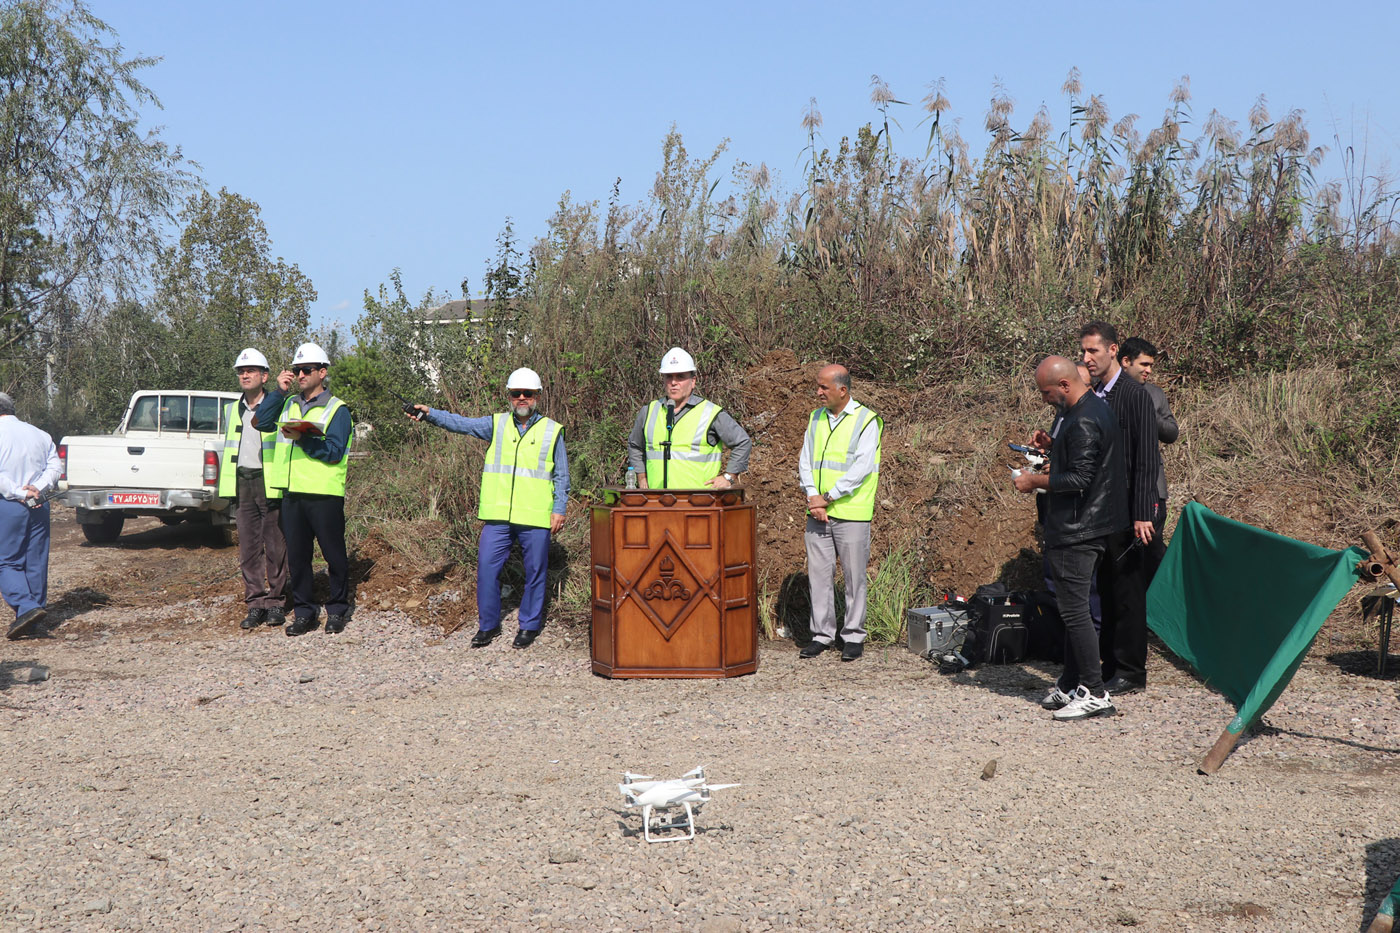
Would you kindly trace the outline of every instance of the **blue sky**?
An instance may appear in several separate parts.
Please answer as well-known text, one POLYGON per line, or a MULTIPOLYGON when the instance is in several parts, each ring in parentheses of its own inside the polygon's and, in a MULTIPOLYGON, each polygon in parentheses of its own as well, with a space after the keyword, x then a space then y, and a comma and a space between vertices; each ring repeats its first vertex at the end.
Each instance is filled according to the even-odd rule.
MULTIPOLYGON (((1012 123, 1022 127, 1044 101, 1059 131, 1068 120, 1060 86, 1072 65, 1081 69, 1085 92, 1104 94, 1113 119, 1135 111, 1142 131, 1160 119, 1175 81, 1189 74, 1197 123, 1213 108, 1243 123, 1257 95, 1265 94, 1274 115, 1304 109, 1314 144, 1366 143, 1371 170, 1394 163, 1400 144, 1400 108, 1391 58, 1400 20, 1397 3, 1007 3, 1003 4, 853 3, 498 3, 149 0, 110 0, 92 5, 130 53, 163 57, 144 77, 165 105, 151 119, 201 167, 210 190, 226 187, 259 203, 277 254, 299 265, 320 292, 312 323, 353 322, 364 296, 399 267, 412 297, 431 288, 456 292, 464 276, 476 295, 507 216, 525 243, 540 235, 561 194, 604 202, 618 176, 624 202, 644 200, 659 167, 661 140, 674 122, 693 156, 731 140, 720 166, 725 177, 735 161, 766 162, 785 188, 798 176, 807 100, 816 97, 829 146, 876 116, 869 102, 871 75, 879 74, 900 98, 916 104, 939 77, 967 136, 978 139, 993 84, 999 79, 1018 104, 1012 123)), ((921 109, 901 111, 904 152, 922 151, 921 109)), ((1320 174, 1340 175, 1335 156, 1320 174)))

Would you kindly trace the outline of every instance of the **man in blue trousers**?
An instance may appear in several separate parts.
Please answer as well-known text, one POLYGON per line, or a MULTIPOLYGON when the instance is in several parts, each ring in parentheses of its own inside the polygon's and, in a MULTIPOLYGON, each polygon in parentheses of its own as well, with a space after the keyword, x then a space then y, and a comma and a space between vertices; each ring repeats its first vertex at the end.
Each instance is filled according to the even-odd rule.
POLYGON ((519 628, 512 646, 526 649, 538 636, 543 620, 550 535, 562 528, 565 518, 569 477, 563 426, 536 411, 543 388, 538 373, 525 367, 512 372, 506 382, 510 411, 496 415, 469 418, 419 404, 409 417, 452 431, 489 441, 481 481, 479 516, 483 523, 479 544, 477 591, 479 627, 470 644, 474 649, 487 646, 500 634, 501 600, 499 578, 514 542, 521 545, 526 579, 519 609, 519 628))
POLYGON ((9 395, 0 392, 0 593, 17 614, 6 636, 12 640, 28 633, 46 614, 48 565, 50 545, 50 505, 41 497, 60 479, 62 467, 53 442, 47 433, 17 418, 15 403, 9 395))

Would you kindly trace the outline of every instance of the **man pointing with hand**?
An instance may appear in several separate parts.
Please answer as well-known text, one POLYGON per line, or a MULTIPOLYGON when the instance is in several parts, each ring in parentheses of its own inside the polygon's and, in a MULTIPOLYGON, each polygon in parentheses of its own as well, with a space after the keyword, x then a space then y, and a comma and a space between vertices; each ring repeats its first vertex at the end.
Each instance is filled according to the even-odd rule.
POLYGON ((570 475, 562 425, 536 411, 542 391, 541 377, 531 368, 514 369, 507 379, 508 413, 471 418, 419 404, 404 413, 444 429, 488 441, 483 468, 478 516, 483 522, 479 540, 477 589, 478 629, 470 642, 471 648, 487 647, 499 634, 503 608, 499 579, 514 542, 521 546, 525 577, 519 610, 519 628, 512 647, 521 649, 530 647, 543 626, 550 537, 564 526, 570 475))

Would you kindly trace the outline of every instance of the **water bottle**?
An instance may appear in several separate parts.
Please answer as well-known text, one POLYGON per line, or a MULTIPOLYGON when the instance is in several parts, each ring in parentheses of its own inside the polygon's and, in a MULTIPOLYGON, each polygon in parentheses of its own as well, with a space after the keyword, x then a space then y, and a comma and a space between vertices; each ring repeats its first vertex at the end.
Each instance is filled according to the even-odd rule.
POLYGON ((638 486, 636 469, 633 467, 629 466, 627 470, 625 481, 625 489, 636 489, 638 486))

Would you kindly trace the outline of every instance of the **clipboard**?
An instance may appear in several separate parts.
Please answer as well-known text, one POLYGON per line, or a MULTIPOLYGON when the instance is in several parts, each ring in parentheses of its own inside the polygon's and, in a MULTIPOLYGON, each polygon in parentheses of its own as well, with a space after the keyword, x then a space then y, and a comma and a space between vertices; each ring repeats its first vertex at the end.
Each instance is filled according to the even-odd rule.
POLYGON ((319 424, 302 419, 290 419, 278 422, 279 429, 288 429, 303 436, 324 437, 324 430, 319 424))

